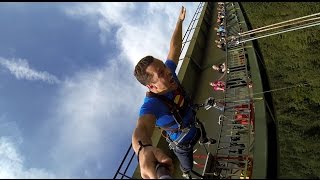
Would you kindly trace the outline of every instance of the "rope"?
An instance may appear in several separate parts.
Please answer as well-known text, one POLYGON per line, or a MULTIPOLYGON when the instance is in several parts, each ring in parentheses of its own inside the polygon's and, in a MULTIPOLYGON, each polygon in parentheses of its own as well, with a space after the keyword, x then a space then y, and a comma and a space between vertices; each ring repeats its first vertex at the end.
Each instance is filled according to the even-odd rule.
MULTIPOLYGON (((309 85, 310 84, 304 83, 301 84, 300 82, 300 84, 286 87, 282 88, 275 89, 266 91, 264 91, 251 94, 254 96, 254 95, 263 94, 268 92, 272 92, 288 89, 296 87, 301 87, 309 85)), ((230 99, 235 98, 233 97, 226 97, 222 99, 215 99, 215 101, 218 101, 230 99)), ((252 99, 261 100, 264 98, 258 97, 252 99)), ((234 102, 247 101, 245 100, 238 100, 234 101, 231 102, 234 102)), ((240 96, 236 96, 239 97, 245 97, 248 95, 238 95, 240 96)), ((207 100, 205 99, 201 100, 203 101, 207 100)), ((229 100, 228 102, 230 102, 229 100)))
POLYGON ((239 43, 243 43, 248 41, 252 41, 253 40, 262 38, 270 36, 279 34, 292 31, 302 29, 309 27, 316 26, 316 25, 320 25, 320 20, 319 22, 313 23, 311 23, 305 26, 300 26, 296 28, 291 28, 287 30, 285 30, 278 32, 265 35, 257 37, 247 39, 239 41, 239 43))
POLYGON ((266 29, 264 28, 270 27, 281 24, 293 21, 300 19, 302 19, 308 17, 319 15, 320 15, 320 13, 316 13, 314 14, 305 16, 289 20, 278 23, 273 24, 262 27, 256 29, 250 30, 239 34, 243 35, 248 33, 254 31, 261 29, 266 29))
POLYGON ((267 28, 262 30, 250 32, 245 34, 240 34, 241 37, 250 35, 251 34, 255 34, 259 32, 262 32, 270 30, 275 29, 282 27, 288 26, 301 23, 303 22, 315 20, 320 19, 320 17, 316 17, 316 18, 309 19, 296 22, 291 23, 278 26, 273 27, 271 28, 267 28))
POLYGON ((281 90, 288 89, 296 87, 300 87, 308 85, 309 84, 303 83, 305 84, 300 84, 292 86, 290 86, 282 88, 275 89, 273 90, 265 91, 258 93, 253 93, 253 95, 261 94, 269 92, 280 91, 281 90))

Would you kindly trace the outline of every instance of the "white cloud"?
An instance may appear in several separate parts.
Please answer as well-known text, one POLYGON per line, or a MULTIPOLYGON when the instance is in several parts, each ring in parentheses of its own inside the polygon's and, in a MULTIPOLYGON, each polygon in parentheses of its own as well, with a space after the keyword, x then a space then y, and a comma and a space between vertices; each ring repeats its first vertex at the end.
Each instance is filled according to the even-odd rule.
MULTIPOLYGON (((118 61, 112 60, 105 67, 95 70, 84 70, 62 83, 62 86, 57 100, 57 104, 55 112, 56 116, 52 118, 50 129, 55 128, 58 134, 56 139, 52 141, 53 147, 50 155, 56 164, 63 164, 63 166, 57 167, 56 171, 65 174, 72 176, 77 176, 76 172, 82 171, 86 175, 93 174, 89 169, 85 169, 86 165, 92 161, 96 161, 96 169, 102 168, 100 162, 102 157, 108 159, 109 163, 104 162, 104 166, 108 165, 111 167, 116 167, 112 162, 121 158, 113 155, 119 154, 118 145, 125 139, 129 139, 138 116, 138 108, 137 104, 141 104, 144 94, 142 88, 129 75, 124 72, 126 65, 118 61)), ((128 143, 126 143, 122 147, 127 147, 128 143)))
POLYGON ((9 121, 8 118, 8 114, 4 113, 0 116, 0 137, 4 136, 6 137, 10 137, 11 140, 14 141, 19 144, 22 143, 22 135, 17 123, 14 121, 9 121))
MULTIPOLYGON (((61 89, 57 101, 56 109, 54 113, 56 114, 48 127, 57 129, 58 134, 56 140, 52 141, 53 148, 50 154, 56 164, 63 164, 63 166, 57 166, 56 171, 74 177, 79 171, 83 172, 83 176, 92 176, 94 170, 90 169, 86 165, 90 162, 95 160, 95 168, 100 170, 102 166, 110 166, 102 168, 110 171, 111 166, 114 170, 113 174, 120 164, 119 159, 122 158, 125 152, 118 152, 122 148, 127 148, 130 144, 124 144, 123 140, 131 140, 131 134, 138 117, 138 112, 143 99, 146 88, 140 85, 135 79, 133 75, 133 66, 143 57, 150 54, 161 59, 165 59, 168 53, 170 40, 182 3, 85 3, 83 4, 78 4, 73 8, 69 9, 65 9, 66 14, 89 23, 90 28, 95 27, 100 29, 101 42, 107 42, 105 34, 110 33, 112 28, 116 28, 116 43, 120 49, 120 55, 108 60, 106 66, 93 70, 83 70, 61 83, 61 89)), ((195 3, 184 5, 194 10, 188 11, 187 18, 190 22, 193 13, 195 9, 195 3)), ((188 24, 184 24, 184 30, 188 24)))
POLYGON ((58 78, 53 75, 49 74, 49 73, 44 71, 42 72, 37 71, 29 67, 28 61, 25 59, 7 59, 0 57, 0 65, 1 65, 5 68, 7 68, 10 72, 12 74, 18 79, 35 80, 41 80, 50 84, 59 83, 60 81, 58 78))
POLYGON ((33 168, 27 168, 24 159, 26 158, 20 153, 19 148, 23 142, 22 135, 17 123, 14 121, 8 121, 8 114, 1 114, 0 117, 0 178, 4 179, 8 178, 13 179, 19 179, 21 178, 26 179, 35 178, 39 179, 46 178, 55 178, 55 174, 51 173, 45 169, 33 168))
POLYGON ((44 169, 32 168, 27 168, 25 167, 24 158, 18 151, 17 149, 18 143, 13 140, 12 138, 4 136, 3 136, 1 137, 0 138, 0 177, 4 179, 41 179, 56 178, 54 174, 51 173, 44 169))
POLYGON ((122 60, 130 62, 132 66, 134 65, 143 57, 150 54, 160 59, 166 60, 165 59, 169 50, 169 43, 182 5, 187 8, 187 14, 183 29, 183 33, 185 32, 192 18, 198 3, 182 3, 184 2, 170 3, 157 2, 147 3, 110 3, 108 2, 104 3, 100 3, 96 4, 92 3, 88 4, 80 4, 70 9, 66 9, 65 12, 73 17, 81 18, 84 21, 92 23, 92 19, 96 18, 97 26, 101 31, 100 35, 102 43, 109 40, 102 38, 106 37, 103 33, 109 33, 111 28, 116 26, 118 29, 116 34, 117 42, 120 46, 122 51, 122 60))

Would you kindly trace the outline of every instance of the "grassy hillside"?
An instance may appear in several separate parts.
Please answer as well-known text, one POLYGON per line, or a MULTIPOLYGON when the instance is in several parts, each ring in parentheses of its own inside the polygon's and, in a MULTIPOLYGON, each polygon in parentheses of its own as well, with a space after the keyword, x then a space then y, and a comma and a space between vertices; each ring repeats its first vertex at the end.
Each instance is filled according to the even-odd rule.
MULTIPOLYGON (((320 87, 320 25, 312 27, 263 38, 257 41, 268 75, 271 89, 281 88, 295 85, 301 83, 307 83, 309 87, 293 88, 272 93, 276 117, 279 123, 280 163, 280 174, 279 178, 320 178, 320 87)), ((312 2, 245 2, 241 3, 253 29, 264 26, 320 12, 320 3, 312 2)))

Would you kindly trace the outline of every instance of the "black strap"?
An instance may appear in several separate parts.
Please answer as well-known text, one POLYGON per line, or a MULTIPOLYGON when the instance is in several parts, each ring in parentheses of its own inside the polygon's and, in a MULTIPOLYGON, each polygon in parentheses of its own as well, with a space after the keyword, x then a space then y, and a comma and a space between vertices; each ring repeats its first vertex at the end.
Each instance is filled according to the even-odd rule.
POLYGON ((140 146, 140 147, 138 151, 137 157, 138 163, 139 161, 139 156, 140 152, 142 149, 144 147, 149 146, 153 146, 150 144, 143 145, 141 141, 138 141, 138 142, 140 146))
MULTIPOLYGON (((147 94, 146 95, 150 97, 155 97, 161 100, 168 106, 170 111, 178 122, 177 122, 180 128, 181 126, 182 128, 183 121, 181 116, 179 112, 179 108, 177 106, 173 101, 162 95, 159 95, 152 92, 147 92, 147 94)), ((171 123, 167 124, 165 128, 167 128, 169 124, 171 123)), ((175 124, 175 123, 171 125, 171 126, 175 124)), ((175 130, 177 129, 173 129, 171 130, 175 130)))
POLYGON ((171 112, 173 111, 171 110, 177 109, 177 105, 169 99, 166 97, 162 95, 157 94, 152 92, 147 92, 147 96, 151 97, 155 97, 161 100, 166 104, 168 105, 171 112))
POLYGON ((183 120, 181 114, 183 110, 185 114, 186 112, 187 114, 187 107, 188 105, 191 101, 187 95, 187 94, 180 83, 178 83, 178 86, 177 91, 179 91, 183 97, 184 99, 184 103, 182 107, 181 108, 177 107, 179 106, 172 101, 174 100, 171 100, 165 96, 153 93, 154 92, 148 92, 147 91, 146 96, 151 97, 155 97, 163 101, 168 107, 170 111, 175 118, 178 122, 176 122, 174 121, 163 126, 161 126, 162 129, 167 130, 172 132, 176 132, 180 129, 178 128, 168 128, 171 127, 173 125, 178 123, 179 128, 183 128, 183 120))

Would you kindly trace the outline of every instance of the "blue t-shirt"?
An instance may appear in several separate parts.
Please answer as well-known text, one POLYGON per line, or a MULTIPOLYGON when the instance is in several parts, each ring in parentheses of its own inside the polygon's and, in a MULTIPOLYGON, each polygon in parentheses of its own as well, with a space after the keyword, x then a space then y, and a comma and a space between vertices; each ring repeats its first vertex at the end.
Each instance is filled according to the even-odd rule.
MULTIPOLYGON (((144 102, 140 109, 140 114, 138 115, 142 116, 146 114, 153 114, 156 118, 156 126, 161 127, 168 124, 173 123, 171 122, 175 120, 173 116, 170 112, 168 105, 165 104, 162 100, 155 97, 150 97, 146 96, 144 100, 144 102)), ((182 106, 183 103, 186 103, 185 98, 180 94, 175 94, 173 90, 163 95, 165 96, 171 100, 174 100, 175 103, 182 106)), ((189 105, 184 117, 182 117, 183 121, 183 125, 188 125, 192 122, 194 121, 194 116, 192 110, 190 106, 189 105)), ((175 80, 179 85, 180 83, 175 72, 177 66, 174 62, 170 60, 166 60, 165 64, 171 71, 175 80)), ((183 142, 188 141, 192 139, 195 135, 196 134, 196 130, 195 126, 192 126, 192 127, 187 135, 180 141, 183 142)), ((175 140, 178 138, 181 133, 181 131, 176 132, 166 131, 169 136, 171 140, 175 140)), ((176 122, 174 125, 170 126, 171 129, 175 129, 178 128, 178 124, 176 122)))

